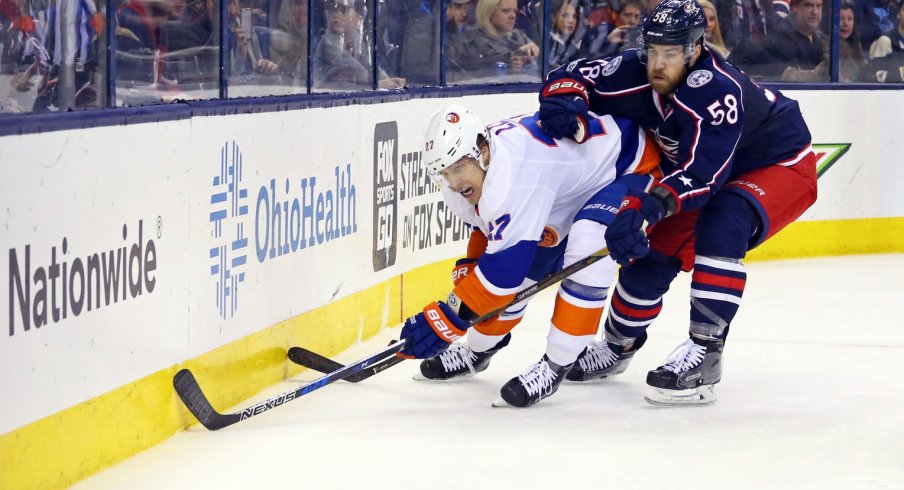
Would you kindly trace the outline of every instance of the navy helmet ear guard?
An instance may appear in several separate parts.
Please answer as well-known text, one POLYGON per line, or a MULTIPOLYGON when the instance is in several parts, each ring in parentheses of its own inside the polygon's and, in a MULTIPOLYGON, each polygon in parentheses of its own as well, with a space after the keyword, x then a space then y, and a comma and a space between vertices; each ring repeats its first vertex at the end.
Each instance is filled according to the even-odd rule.
POLYGON ((681 45, 686 47, 686 53, 688 57, 692 54, 696 43, 703 38, 707 25, 705 13, 695 0, 664 0, 657 6, 643 23, 641 30, 643 47, 642 51, 645 55, 647 47, 651 44, 674 45, 681 45))

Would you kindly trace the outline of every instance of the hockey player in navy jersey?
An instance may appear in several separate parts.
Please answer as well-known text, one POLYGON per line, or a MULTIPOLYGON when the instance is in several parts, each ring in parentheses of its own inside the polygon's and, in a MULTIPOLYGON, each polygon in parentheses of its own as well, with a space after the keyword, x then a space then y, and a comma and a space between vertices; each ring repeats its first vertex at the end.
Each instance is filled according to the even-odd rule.
POLYGON ((540 95, 540 122, 545 132, 555 138, 571 137, 580 142, 587 137, 587 110, 633 118, 654 135, 662 153, 664 178, 645 193, 632 191, 604 235, 612 255, 622 266, 605 325, 605 342, 591 344, 578 361, 584 372, 571 371, 575 380, 595 379, 623 372, 647 337, 646 330, 662 309, 662 297, 679 271, 692 271, 689 338, 670 355, 663 365, 647 374, 647 401, 656 404, 706 404, 715 400, 713 386, 721 380, 723 347, 745 287, 746 275, 742 261, 747 253, 800 216, 816 200, 816 160, 810 145, 812 139, 796 102, 777 92, 758 87, 742 72, 703 45, 706 17, 694 0, 664 0, 642 25, 642 47, 611 58, 577 60, 550 73, 540 95))

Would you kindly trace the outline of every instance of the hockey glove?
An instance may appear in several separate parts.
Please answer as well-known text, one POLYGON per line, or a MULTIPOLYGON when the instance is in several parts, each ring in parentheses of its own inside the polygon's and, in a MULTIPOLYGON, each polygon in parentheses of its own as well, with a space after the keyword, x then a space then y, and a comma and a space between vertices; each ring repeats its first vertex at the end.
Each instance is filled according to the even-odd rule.
POLYGON ((583 84, 575 80, 567 79, 561 79, 546 85, 541 92, 540 99, 539 119, 541 128, 550 136, 557 139, 568 137, 579 143, 583 143, 589 135, 588 128, 588 96, 583 84))
POLYGON ((401 339, 406 340, 406 346, 400 353, 401 357, 424 359, 435 357, 447 349, 450 343, 464 336, 469 325, 466 321, 458 317, 445 302, 439 301, 426 306, 422 312, 406 320, 401 333, 401 339))
POLYGON ((458 286, 461 281, 476 268, 478 261, 477 259, 469 258, 462 258, 462 259, 457 260, 452 272, 452 279, 454 286, 458 286))
POLYGON ((632 188, 628 190, 620 208, 611 225, 606 229, 605 236, 606 244, 613 259, 621 265, 626 265, 633 261, 646 255, 650 247, 646 232, 646 228, 655 224, 665 216, 666 207, 661 198, 643 192, 632 188))

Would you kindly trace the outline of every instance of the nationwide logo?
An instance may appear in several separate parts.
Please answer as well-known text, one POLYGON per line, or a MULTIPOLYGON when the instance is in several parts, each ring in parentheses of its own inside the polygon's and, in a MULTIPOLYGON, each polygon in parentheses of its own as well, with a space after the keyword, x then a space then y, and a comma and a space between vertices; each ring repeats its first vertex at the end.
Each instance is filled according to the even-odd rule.
POLYGON ((209 216, 214 244, 209 248, 209 257, 211 261, 210 272, 216 279, 216 302, 220 316, 225 319, 233 317, 238 307, 238 298, 239 284, 244 282, 248 242, 245 224, 248 208, 247 202, 248 194, 247 187, 243 187, 243 157, 236 142, 228 142, 221 147, 219 173, 213 178, 210 202, 211 208, 209 216))
POLYGON ((817 167, 818 177, 820 177, 830 168, 849 150, 852 145, 851 143, 839 143, 837 144, 813 144, 812 146, 817 158, 817 167))

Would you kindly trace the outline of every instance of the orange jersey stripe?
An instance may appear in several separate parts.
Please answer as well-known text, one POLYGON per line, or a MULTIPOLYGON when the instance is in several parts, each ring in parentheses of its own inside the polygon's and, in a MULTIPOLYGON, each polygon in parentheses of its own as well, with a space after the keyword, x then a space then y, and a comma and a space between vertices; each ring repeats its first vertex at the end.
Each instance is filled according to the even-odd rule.
POLYGON ((650 174, 654 176, 657 181, 662 179, 663 175, 659 167, 660 161, 660 156, 656 142, 651 137, 646 131, 645 136, 644 149, 639 163, 633 173, 640 174, 650 174))
POLYGON ((467 247, 466 258, 479 259, 486 250, 488 243, 486 236, 478 229, 476 228, 472 230, 467 247))
POLYGON ((514 327, 518 325, 523 318, 523 316, 513 319, 503 320, 498 316, 476 325, 473 328, 482 334, 490 336, 495 336, 504 335, 511 331, 514 327))
POLYGON ((472 271, 453 289, 453 293, 478 316, 483 315, 498 308, 505 306, 515 297, 515 294, 501 295, 497 295, 489 291, 481 282, 476 273, 472 271))
POLYGON ((559 330, 567 334, 575 336, 595 335, 598 329, 603 311, 603 307, 597 308, 581 308, 568 302, 560 296, 557 296, 552 321, 553 325, 559 330))

